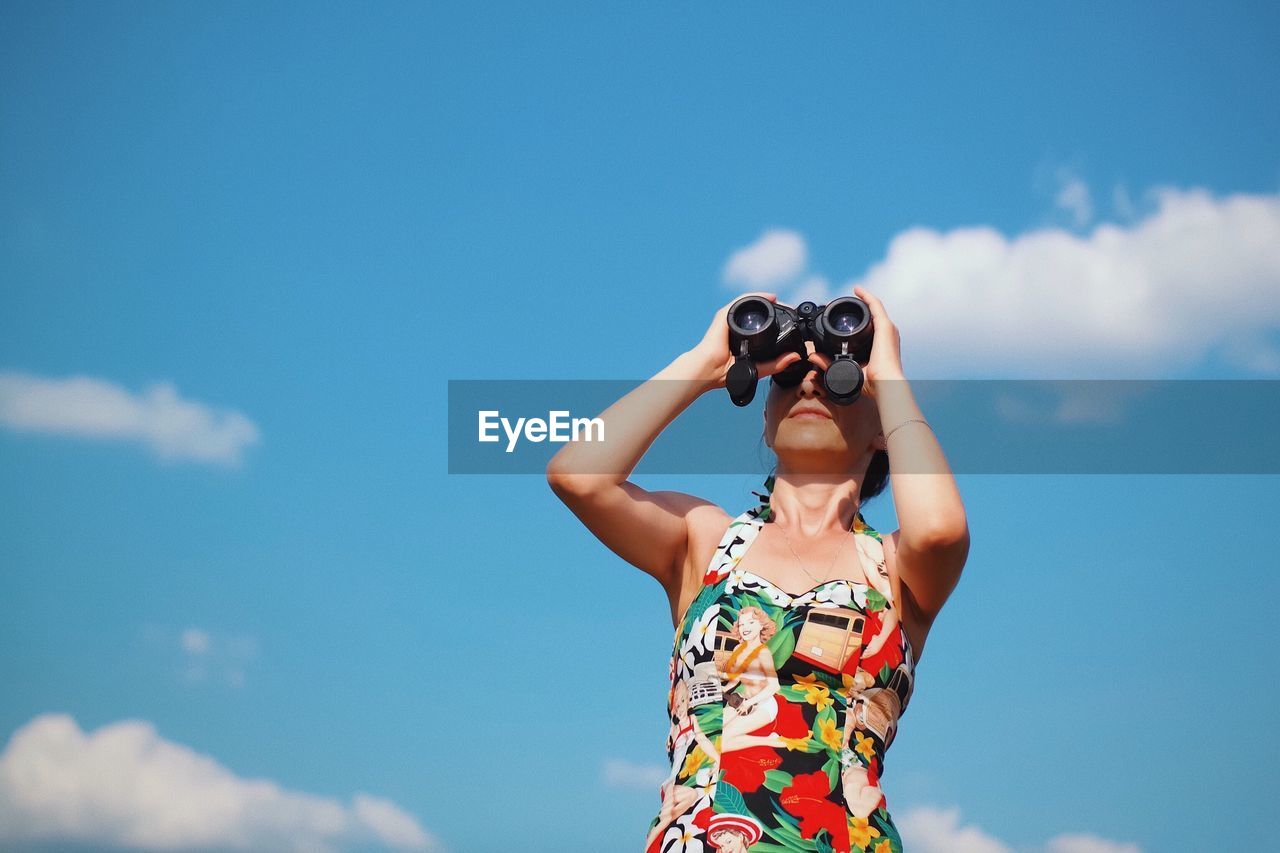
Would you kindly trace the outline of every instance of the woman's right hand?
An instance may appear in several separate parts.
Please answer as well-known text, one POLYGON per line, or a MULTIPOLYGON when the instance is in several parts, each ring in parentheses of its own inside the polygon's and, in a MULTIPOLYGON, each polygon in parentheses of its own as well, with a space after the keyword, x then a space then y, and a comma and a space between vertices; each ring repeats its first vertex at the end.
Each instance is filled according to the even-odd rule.
MULTIPOLYGON (((743 294, 725 305, 717 311, 704 337, 691 352, 697 355, 705 367, 709 389, 721 389, 725 387, 727 373, 735 358, 729 347, 729 328, 727 320, 730 307, 744 296, 753 295, 765 298, 772 302, 778 301, 775 293, 753 292, 743 294)), ((777 373, 800 360, 800 355, 794 352, 787 352, 777 358, 756 363, 758 377, 763 378, 777 373)))

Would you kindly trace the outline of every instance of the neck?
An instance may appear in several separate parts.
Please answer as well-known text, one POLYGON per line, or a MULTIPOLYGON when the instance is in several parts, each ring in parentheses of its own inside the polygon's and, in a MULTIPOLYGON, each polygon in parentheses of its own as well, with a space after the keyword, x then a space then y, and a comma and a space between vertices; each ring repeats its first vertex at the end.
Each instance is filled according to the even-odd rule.
POLYGON ((771 511, 770 520, 807 537, 819 537, 829 533, 838 533, 850 530, 860 507, 858 496, 861 488, 861 479, 844 475, 801 474, 778 472, 769 500, 771 511))

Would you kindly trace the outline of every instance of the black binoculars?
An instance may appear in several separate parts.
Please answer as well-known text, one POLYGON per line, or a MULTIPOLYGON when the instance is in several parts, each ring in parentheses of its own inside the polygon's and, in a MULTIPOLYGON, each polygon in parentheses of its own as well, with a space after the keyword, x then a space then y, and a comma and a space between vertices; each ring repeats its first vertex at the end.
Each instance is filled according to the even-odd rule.
POLYGON ((866 303, 856 296, 841 296, 821 306, 807 300, 794 308, 757 296, 744 296, 732 304, 727 315, 730 351, 735 358, 726 375, 726 388, 734 405, 747 406, 754 398, 758 377, 756 362, 771 360, 794 350, 802 359, 774 376, 775 382, 788 388, 798 384, 813 366, 807 360, 806 341, 814 341, 815 350, 832 358, 832 363, 824 372, 822 381, 829 399, 836 404, 850 405, 860 396, 864 382, 863 366, 869 359, 873 336, 871 313, 866 303))

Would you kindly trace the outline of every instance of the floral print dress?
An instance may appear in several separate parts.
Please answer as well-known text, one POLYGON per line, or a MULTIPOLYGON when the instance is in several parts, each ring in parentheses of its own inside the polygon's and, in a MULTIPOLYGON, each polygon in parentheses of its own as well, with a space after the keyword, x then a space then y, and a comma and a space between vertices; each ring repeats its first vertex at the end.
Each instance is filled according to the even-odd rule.
POLYGON ((851 533, 869 583, 836 578, 796 596, 737 566, 771 515, 766 495, 765 501, 732 520, 704 575, 702 588, 676 628, 670 668, 668 758, 671 771, 658 792, 662 804, 645 841, 645 853, 828 851, 871 853, 902 853, 902 844, 880 785, 884 758, 913 689, 914 658, 893 601, 880 536, 858 513, 851 533))

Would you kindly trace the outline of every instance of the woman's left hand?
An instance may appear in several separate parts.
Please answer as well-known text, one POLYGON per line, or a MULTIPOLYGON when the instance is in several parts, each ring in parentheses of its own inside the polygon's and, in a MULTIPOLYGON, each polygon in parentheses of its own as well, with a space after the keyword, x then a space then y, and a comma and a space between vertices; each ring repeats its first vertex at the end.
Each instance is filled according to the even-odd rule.
POLYGON ((867 363, 864 368, 866 383, 865 391, 871 396, 875 397, 875 381, 881 379, 888 381, 903 379, 904 375, 901 361, 900 336, 897 327, 891 322, 880 299, 859 285, 854 290, 855 294, 867 303, 871 313, 873 325, 873 339, 871 352, 867 363))
MULTIPOLYGON (((866 303, 871 313, 873 326, 873 339, 871 352, 867 364, 863 367, 865 380, 864 393, 875 398, 875 380, 880 379, 890 381, 904 378, 901 362, 899 330, 889 319, 883 305, 878 298, 858 285, 853 292, 866 303)), ((812 341, 806 341, 810 361, 824 370, 830 367, 834 359, 816 350, 812 341)))

